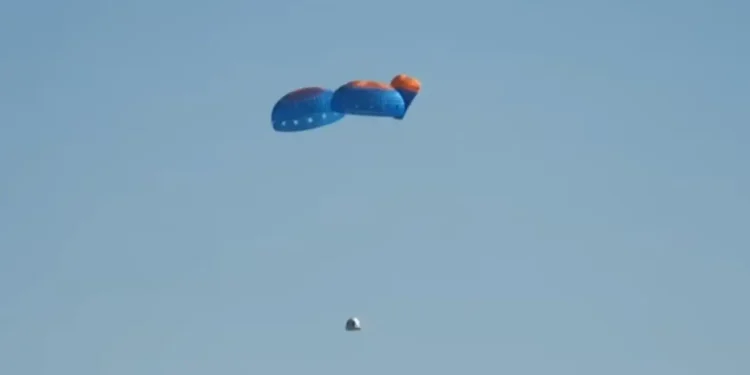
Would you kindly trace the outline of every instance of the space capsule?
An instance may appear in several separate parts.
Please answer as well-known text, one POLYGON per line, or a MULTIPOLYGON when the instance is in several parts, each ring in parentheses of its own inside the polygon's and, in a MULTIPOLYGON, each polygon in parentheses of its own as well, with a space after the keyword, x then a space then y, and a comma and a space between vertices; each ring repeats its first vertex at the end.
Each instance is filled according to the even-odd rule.
POLYGON ((361 329, 361 324, 358 318, 354 317, 352 317, 347 320, 346 325, 345 327, 346 331, 360 331, 361 329))

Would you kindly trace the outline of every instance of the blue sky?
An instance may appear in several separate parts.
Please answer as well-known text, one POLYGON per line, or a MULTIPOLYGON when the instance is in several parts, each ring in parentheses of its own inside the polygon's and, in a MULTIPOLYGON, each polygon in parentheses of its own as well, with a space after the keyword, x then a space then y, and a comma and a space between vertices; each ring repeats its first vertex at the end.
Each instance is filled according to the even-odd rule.
POLYGON ((750 253, 750 149, 749 4, 736 1, 398 1, 362 2, 338 0, 301 1, 49 0, 2 3, 0 16, 0 373, 16 375, 298 374, 729 375, 750 374, 750 253), (281 134, 271 131, 270 108, 280 96, 300 86, 336 86, 352 79, 389 80, 396 73, 415 75, 424 84, 405 121, 359 117, 308 133, 281 134), (364 332, 345 334, 342 324, 349 315, 361 316, 364 332))

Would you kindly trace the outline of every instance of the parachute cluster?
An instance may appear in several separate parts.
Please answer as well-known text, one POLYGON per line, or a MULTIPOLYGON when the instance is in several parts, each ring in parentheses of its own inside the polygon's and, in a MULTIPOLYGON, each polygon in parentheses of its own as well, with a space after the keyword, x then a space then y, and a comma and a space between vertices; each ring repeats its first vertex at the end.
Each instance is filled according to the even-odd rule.
POLYGON ((351 81, 341 86, 334 91, 320 87, 309 87, 298 89, 287 94, 277 101, 273 108, 271 116, 273 129, 280 132, 297 132, 315 129, 338 122, 348 115, 360 116, 388 117, 400 120, 404 118, 411 104, 421 89, 421 83, 416 79, 402 73, 393 78, 389 84, 375 81, 359 80, 351 81))
MULTIPOLYGON (((364 116, 390 118, 400 120, 404 119, 413 101, 420 91, 421 83, 416 79, 402 73, 393 78, 389 84, 375 81, 361 80, 351 81, 339 87, 335 91, 321 87, 307 87, 298 89, 288 93, 279 99, 272 109, 271 118, 273 129, 279 132, 298 132, 311 130, 333 124, 348 116, 364 116)), ((358 332, 362 330, 361 321, 356 317, 351 317, 346 321, 345 330, 349 332, 358 332)))

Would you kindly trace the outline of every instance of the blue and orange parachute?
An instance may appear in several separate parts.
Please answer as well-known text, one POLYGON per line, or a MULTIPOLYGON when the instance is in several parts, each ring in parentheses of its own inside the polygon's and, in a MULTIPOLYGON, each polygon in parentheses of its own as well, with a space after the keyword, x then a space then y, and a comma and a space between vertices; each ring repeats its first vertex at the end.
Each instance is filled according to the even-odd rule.
POLYGON ((332 124, 341 120, 345 115, 331 110, 331 99, 334 91, 319 87, 306 87, 290 92, 277 101, 272 110, 271 119, 274 130, 281 132, 295 132, 309 130, 332 124))
POLYGON ((352 81, 338 88, 333 95, 331 106, 335 111, 352 115, 383 117, 397 117, 402 116, 405 112, 405 102, 399 93, 391 86, 380 82, 359 80, 357 81, 352 81))
POLYGON ((358 80, 350 82, 338 88, 333 95, 331 106, 334 111, 351 115, 383 117, 391 117, 403 120, 409 107, 421 88, 421 84, 417 79, 401 74, 392 79, 390 84, 373 81, 358 80))
POLYGON ((393 78, 389 84, 373 81, 357 80, 346 83, 334 91, 318 87, 307 87, 290 92, 277 101, 272 111, 272 125, 275 130, 281 132, 293 132, 309 130, 332 124, 339 121, 347 115, 361 116, 388 117, 403 120, 410 106, 421 89, 421 83, 416 79, 402 73, 393 78))
POLYGON ((395 118, 399 119, 403 119, 411 104, 421 90, 421 82, 415 78, 400 73, 391 80, 391 86, 396 90, 397 90, 404 100, 405 104, 404 115, 395 118))

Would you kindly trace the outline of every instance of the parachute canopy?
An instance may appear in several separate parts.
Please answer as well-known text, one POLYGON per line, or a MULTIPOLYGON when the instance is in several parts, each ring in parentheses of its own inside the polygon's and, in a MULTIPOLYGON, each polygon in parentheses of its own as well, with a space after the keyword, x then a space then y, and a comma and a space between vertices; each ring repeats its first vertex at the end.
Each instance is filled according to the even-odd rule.
POLYGON ((393 78, 390 84, 373 81, 359 80, 349 82, 336 90, 331 101, 331 107, 334 111, 351 115, 382 117, 392 117, 398 119, 403 119, 410 105, 421 89, 421 84, 417 79, 401 74, 393 78))
POLYGON ((272 110, 271 119, 274 130, 281 132, 296 132, 309 130, 332 124, 339 121, 344 117, 343 113, 336 112, 331 109, 331 101, 334 91, 319 87, 306 87, 291 92, 285 95, 277 101, 272 110))
POLYGON ((374 81, 360 80, 350 81, 334 91, 320 87, 304 87, 286 94, 275 103, 271 115, 272 127, 279 132, 297 132, 310 130, 338 122, 347 115, 382 117, 390 117, 400 120, 404 118, 411 104, 421 90, 421 84, 417 79, 400 73, 392 79, 390 84, 374 81))
MULTIPOLYGON (((408 76, 404 74, 400 74, 391 79, 391 86, 398 91, 401 95, 405 103, 405 107, 404 114, 405 115, 414 99, 418 94, 421 89, 421 83, 416 79, 412 77, 408 76)), ((398 119, 403 119, 403 115, 400 117, 395 117, 398 119)))
POLYGON ((334 93, 331 103, 332 109, 338 112, 354 115, 384 117, 394 117, 403 116, 405 109, 405 103, 399 92, 388 84, 372 81, 360 81, 352 81, 338 88, 334 93))

